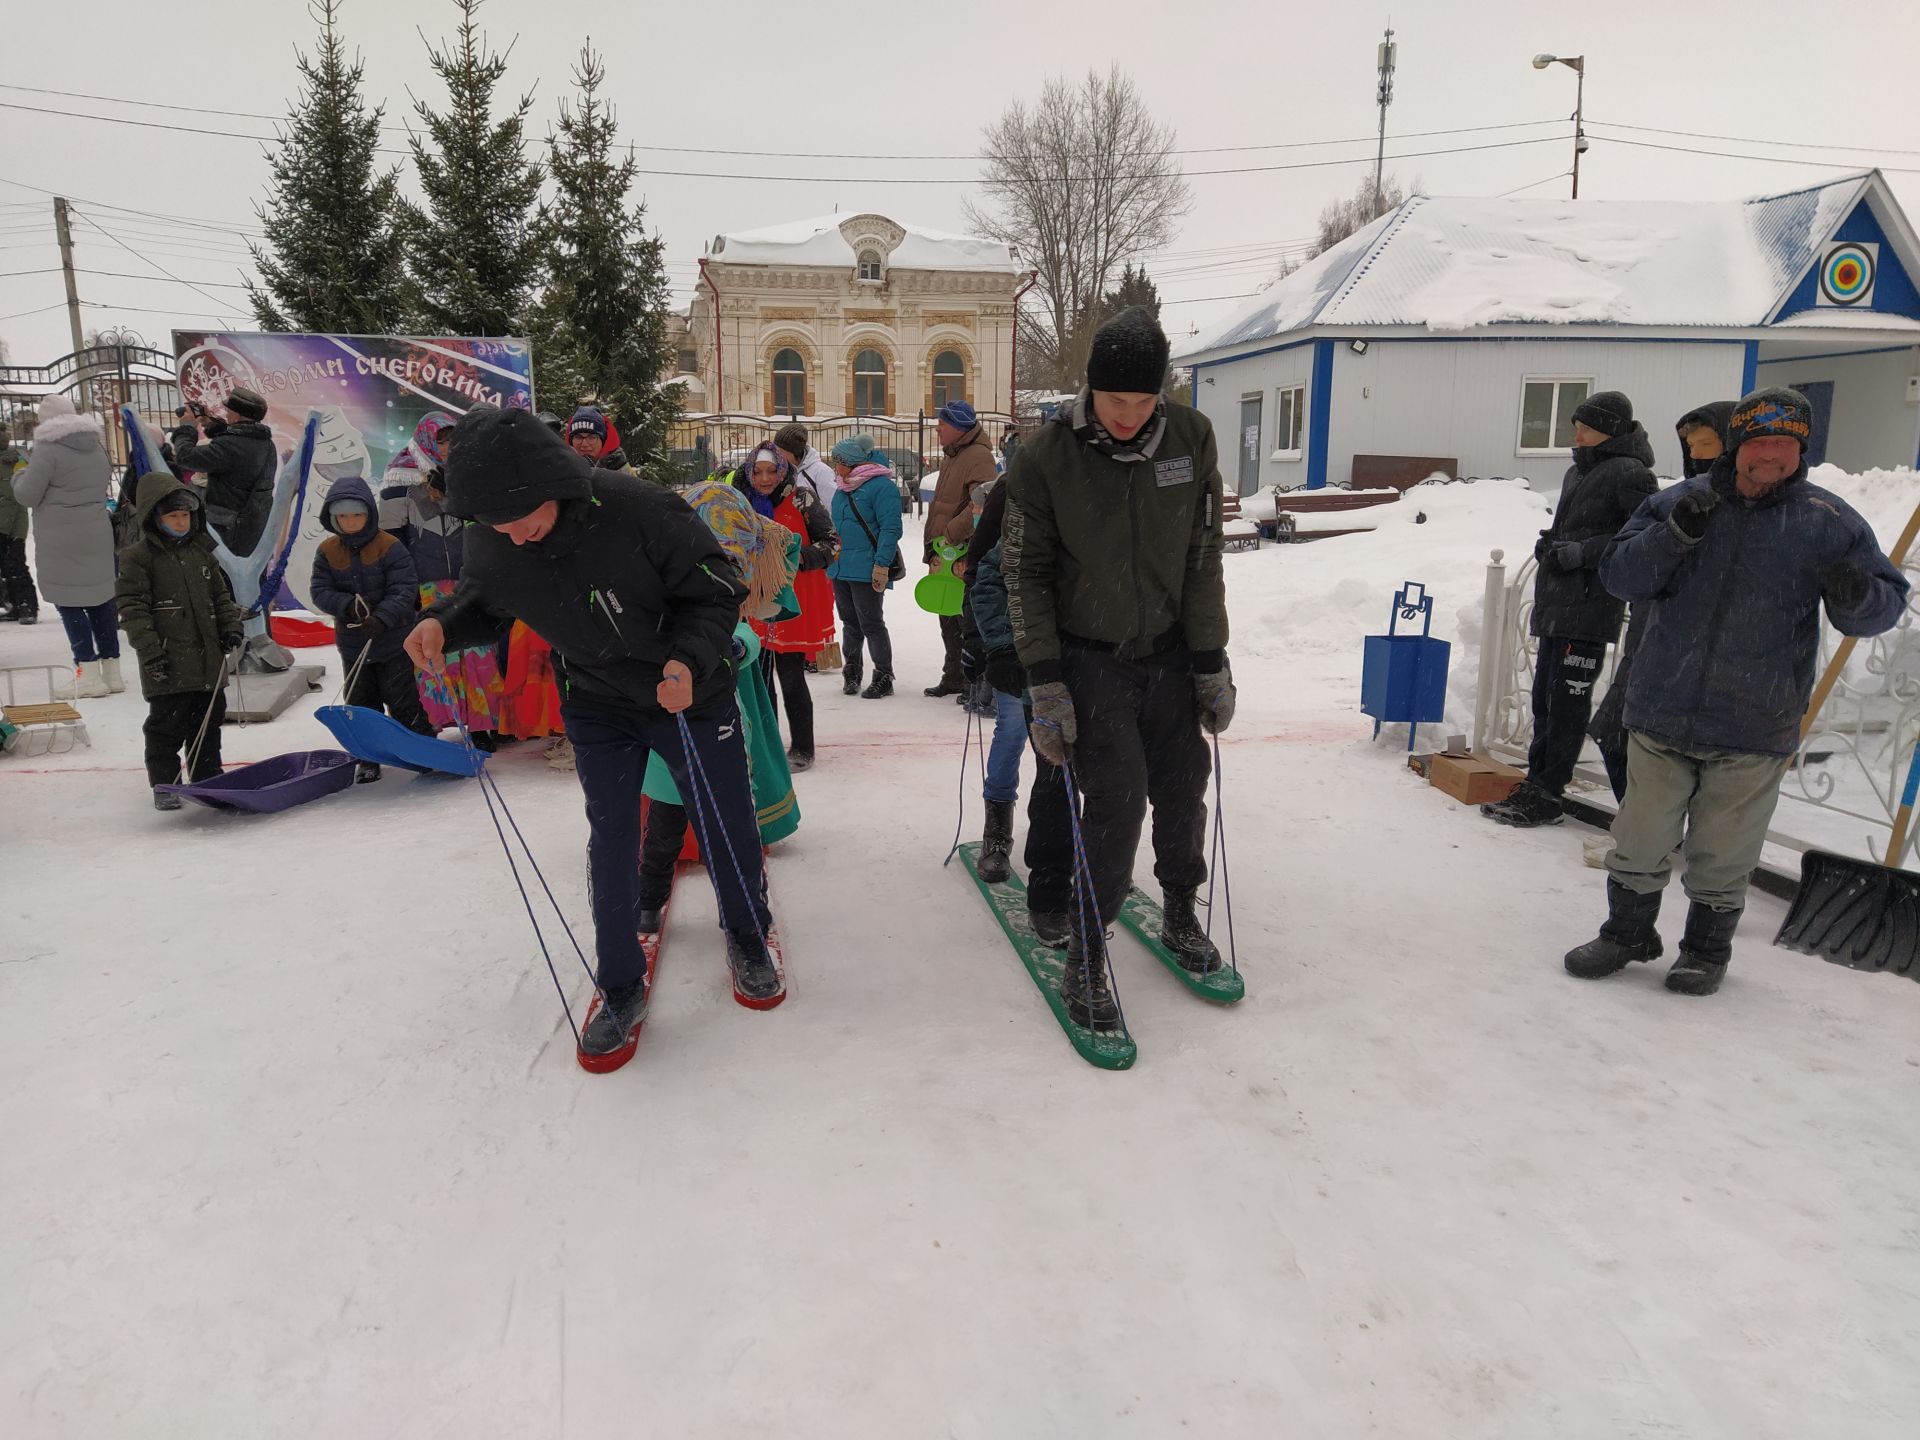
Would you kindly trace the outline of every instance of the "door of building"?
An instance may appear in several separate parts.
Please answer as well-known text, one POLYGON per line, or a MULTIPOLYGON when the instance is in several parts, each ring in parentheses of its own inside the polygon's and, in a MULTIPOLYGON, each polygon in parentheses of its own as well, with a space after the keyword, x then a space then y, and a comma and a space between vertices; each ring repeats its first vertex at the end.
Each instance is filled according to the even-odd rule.
POLYGON ((1262 394, 1243 395, 1241 410, 1238 483, 1237 494, 1250 497, 1258 487, 1260 471, 1259 454, 1262 425, 1262 394))
POLYGON ((1792 387, 1807 396, 1812 408, 1812 429, 1806 449, 1805 459, 1809 467, 1825 463, 1834 393, 1834 381, 1806 381, 1794 383, 1792 387))

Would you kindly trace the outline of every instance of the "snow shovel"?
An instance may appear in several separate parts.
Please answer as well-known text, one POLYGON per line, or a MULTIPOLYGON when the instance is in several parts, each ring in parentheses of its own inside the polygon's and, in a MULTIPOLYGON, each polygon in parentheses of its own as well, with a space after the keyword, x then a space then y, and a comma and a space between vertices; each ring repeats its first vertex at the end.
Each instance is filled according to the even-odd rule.
POLYGON ((1814 849, 1803 856, 1800 886, 1774 944, 1859 970, 1895 973, 1920 981, 1920 876, 1896 866, 1920 789, 1920 747, 1917 743, 1907 774, 1884 865, 1814 849))

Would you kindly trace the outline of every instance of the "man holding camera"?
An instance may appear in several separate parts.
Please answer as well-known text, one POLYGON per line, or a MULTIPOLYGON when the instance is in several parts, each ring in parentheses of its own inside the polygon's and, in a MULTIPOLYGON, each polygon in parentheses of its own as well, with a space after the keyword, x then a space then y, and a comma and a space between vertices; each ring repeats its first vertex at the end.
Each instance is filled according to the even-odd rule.
POLYGON ((270 429, 263 423, 268 403, 253 390, 235 387, 217 415, 210 415, 202 405, 191 402, 174 413, 187 422, 176 428, 171 437, 175 460, 181 468, 204 475, 206 520, 225 545, 237 557, 248 557, 260 543, 270 513, 279 460, 270 429))

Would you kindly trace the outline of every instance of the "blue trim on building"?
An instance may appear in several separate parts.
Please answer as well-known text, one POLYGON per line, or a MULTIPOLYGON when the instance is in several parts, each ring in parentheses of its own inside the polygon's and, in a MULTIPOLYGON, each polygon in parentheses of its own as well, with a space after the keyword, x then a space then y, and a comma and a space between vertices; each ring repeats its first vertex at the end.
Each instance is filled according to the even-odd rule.
POLYGON ((1869 306, 1839 307, 1818 307, 1818 276, 1821 260, 1818 255, 1777 313, 1778 319, 1809 311, 1828 310, 1891 314, 1920 319, 1920 292, 1869 206, 1863 199, 1834 232, 1831 240, 1878 244, 1879 252, 1873 299, 1869 306))
POLYGON ((1759 341, 1749 340, 1744 343, 1743 371, 1740 394, 1744 396, 1753 393, 1757 386, 1757 374, 1759 341))
POLYGON ((1329 339, 1315 340, 1310 386, 1308 451, 1306 487, 1311 490, 1326 486, 1331 433, 1331 408, 1333 377, 1333 341, 1329 339))
POLYGON ((1775 364, 1798 364, 1827 359, 1846 359, 1876 354, 1908 352, 1920 347, 1920 335, 1916 335, 1914 343, 1904 345, 1884 346, 1845 352, 1830 352, 1763 359, 1757 362, 1762 365, 1775 364))

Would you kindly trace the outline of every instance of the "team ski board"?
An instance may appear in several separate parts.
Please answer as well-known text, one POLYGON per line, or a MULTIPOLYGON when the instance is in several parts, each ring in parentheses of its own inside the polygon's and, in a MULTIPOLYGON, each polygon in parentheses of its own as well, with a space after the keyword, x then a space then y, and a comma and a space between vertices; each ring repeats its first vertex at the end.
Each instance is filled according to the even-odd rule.
POLYGON ((1136 885, 1131 888, 1121 910, 1120 921, 1162 965, 1196 995, 1222 1005, 1237 1003, 1245 996, 1244 978, 1235 970, 1225 967, 1206 975, 1197 974, 1185 968, 1163 942, 1163 914, 1160 906, 1136 885))
POLYGON ((993 911, 1007 937, 1075 1050, 1092 1065, 1113 1071, 1131 1068, 1136 1056, 1136 1046, 1128 1033, 1096 1031, 1073 1021, 1059 991, 1066 962, 1065 952, 1052 949, 1035 936, 1027 913, 1024 881, 1015 873, 1001 885, 982 881, 978 871, 979 842, 961 845, 959 853, 967 871, 993 911))

